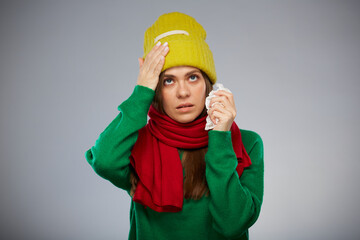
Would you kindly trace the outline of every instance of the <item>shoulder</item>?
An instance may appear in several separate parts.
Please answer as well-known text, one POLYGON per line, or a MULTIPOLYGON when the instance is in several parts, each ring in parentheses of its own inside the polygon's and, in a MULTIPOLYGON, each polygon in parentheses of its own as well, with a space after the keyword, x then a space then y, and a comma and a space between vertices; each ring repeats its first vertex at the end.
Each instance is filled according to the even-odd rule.
POLYGON ((262 155, 263 153, 263 143, 262 139, 260 135, 254 131, 242 129, 240 129, 241 135, 242 140, 245 148, 248 154, 255 152, 262 155))

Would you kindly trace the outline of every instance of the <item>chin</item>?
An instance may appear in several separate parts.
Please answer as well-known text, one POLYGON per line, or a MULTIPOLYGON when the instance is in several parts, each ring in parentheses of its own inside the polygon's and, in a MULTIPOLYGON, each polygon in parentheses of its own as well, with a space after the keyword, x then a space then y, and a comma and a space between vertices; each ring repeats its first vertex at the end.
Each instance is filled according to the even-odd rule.
POLYGON ((188 116, 184 115, 183 116, 179 116, 173 117, 171 118, 180 123, 187 123, 191 122, 195 120, 197 116, 189 115, 188 116))

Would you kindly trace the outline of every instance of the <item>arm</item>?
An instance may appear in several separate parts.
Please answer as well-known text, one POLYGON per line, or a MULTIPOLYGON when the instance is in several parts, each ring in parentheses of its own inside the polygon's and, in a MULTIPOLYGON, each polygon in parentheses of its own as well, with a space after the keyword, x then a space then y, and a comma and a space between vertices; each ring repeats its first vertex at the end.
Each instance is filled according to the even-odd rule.
POLYGON ((246 137, 245 147, 253 164, 249 167, 244 169, 240 179, 236 170, 237 162, 236 156, 232 148, 231 135, 231 131, 213 131, 209 131, 209 142, 208 151, 205 157, 206 165, 206 177, 209 187, 211 200, 210 201, 209 210, 213 218, 213 228, 218 232, 228 238, 240 236, 255 223, 259 215, 263 197, 263 173, 264 169, 263 160, 263 144, 260 136, 253 132, 249 131, 244 131, 243 136, 243 141, 246 137))
POLYGON ((116 186, 129 192, 131 187, 130 180, 130 162, 129 157, 131 154, 131 150, 137 139, 138 135, 138 130, 145 126, 147 121, 147 114, 155 92, 153 90, 143 86, 137 85, 134 90, 131 96, 118 107, 119 113, 116 117, 106 128, 100 135, 94 146, 86 152, 85 156, 88 162, 93 168, 97 174, 113 183, 116 186))
POLYGON ((164 60, 169 50, 166 43, 162 45, 158 44, 154 46, 145 59, 139 58, 139 73, 136 87, 130 97, 117 108, 120 112, 114 120, 110 124, 100 135, 94 146, 86 152, 85 157, 97 174, 113 183, 116 186, 125 190, 130 194, 131 185, 130 180, 130 162, 129 158, 131 154, 131 150, 137 139, 138 135, 138 130, 145 126, 147 122, 147 114, 155 93, 155 89, 159 80, 159 75, 164 64, 164 60))

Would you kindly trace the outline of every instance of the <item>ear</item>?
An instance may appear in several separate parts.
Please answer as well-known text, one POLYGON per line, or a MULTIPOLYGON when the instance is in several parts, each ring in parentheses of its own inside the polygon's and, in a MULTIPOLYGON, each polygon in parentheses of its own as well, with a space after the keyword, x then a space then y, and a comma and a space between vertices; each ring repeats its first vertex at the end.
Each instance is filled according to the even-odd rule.
POLYGON ((144 62, 144 59, 142 58, 138 58, 139 64, 139 68, 141 68, 144 62))

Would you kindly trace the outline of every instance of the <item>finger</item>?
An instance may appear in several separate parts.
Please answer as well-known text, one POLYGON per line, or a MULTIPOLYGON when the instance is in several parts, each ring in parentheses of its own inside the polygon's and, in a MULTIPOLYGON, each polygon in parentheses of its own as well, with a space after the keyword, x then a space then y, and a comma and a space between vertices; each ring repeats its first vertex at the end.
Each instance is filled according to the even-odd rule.
POLYGON ((235 112, 235 106, 229 102, 229 101, 226 97, 222 96, 220 97, 213 97, 215 98, 211 99, 210 104, 210 108, 211 108, 216 105, 218 105, 215 103, 218 103, 229 110, 234 110, 235 112))
POLYGON ((220 122, 220 118, 221 117, 223 116, 220 116, 222 114, 223 110, 221 108, 223 107, 213 107, 215 108, 211 108, 208 112, 208 116, 209 115, 212 122, 216 124, 216 118, 218 118, 220 122))
POLYGON ((215 124, 216 124, 216 120, 214 114, 214 110, 212 109, 208 111, 208 116, 209 116, 211 121, 215 124))
POLYGON ((140 69, 142 67, 144 63, 144 59, 142 58, 138 58, 139 66, 140 69))
POLYGON ((149 71, 154 70, 159 63, 160 59, 161 61, 162 56, 165 56, 169 50, 169 47, 167 46, 167 42, 162 45, 150 56, 149 57, 146 66, 147 64, 147 71, 149 71))
POLYGON ((232 111, 231 111, 227 109, 223 106, 219 105, 221 104, 215 104, 217 105, 213 105, 215 106, 209 110, 212 111, 217 111, 224 114, 228 115, 232 115, 232 111))
POLYGON ((160 48, 161 44, 161 43, 162 42, 158 41, 149 52, 147 55, 148 56, 152 56, 154 52, 155 52, 160 48))
POLYGON ((219 91, 215 91, 214 94, 217 95, 221 96, 222 95, 230 97, 233 95, 232 93, 224 90, 217 90, 219 91))
POLYGON ((217 102, 222 104, 224 105, 228 103, 230 103, 226 97, 222 96, 218 97, 213 97, 210 101, 210 107, 214 106, 212 105, 216 103, 217 103, 217 102))
POLYGON ((210 108, 214 107, 217 103, 218 104, 222 106, 223 107, 224 107, 226 106, 222 103, 218 101, 217 101, 215 102, 214 102, 210 104, 210 108))
POLYGON ((152 69, 153 69, 154 73, 159 74, 160 74, 160 72, 164 64, 165 58, 165 56, 169 50, 169 47, 167 46, 165 46, 161 52, 155 58, 149 65, 149 70, 152 69), (160 67, 160 71, 159 70, 160 67))
POLYGON ((144 60, 145 67, 148 72, 149 66, 149 64, 153 61, 156 56, 156 52, 160 50, 158 49, 161 49, 161 43, 159 42, 158 41, 157 45, 154 46, 151 50, 146 56, 144 60))
POLYGON ((234 110, 229 110, 224 107, 220 105, 214 105, 214 107, 210 109, 208 113, 209 115, 213 115, 214 112, 217 112, 221 114, 221 119, 227 118, 232 119, 234 119, 236 115, 236 112, 232 111, 234 110))
MULTIPOLYGON (((167 47, 168 47, 168 43, 166 41, 165 43, 161 45, 161 44, 159 45, 155 45, 153 49, 149 52, 147 56, 149 61, 151 62, 151 60, 157 58, 157 56, 161 55, 163 50, 167 47)), ((158 43, 160 43, 159 41, 158 43)))
POLYGON ((223 113, 217 110, 213 110, 209 116, 210 116, 211 121, 215 124, 223 123, 225 120, 226 115, 223 113))
POLYGON ((154 51, 154 56, 153 56, 155 59, 160 57, 163 56, 165 57, 167 54, 169 50, 169 47, 167 42, 165 42, 162 46, 161 44, 161 48, 160 46, 155 53, 154 51))
POLYGON ((154 72, 154 74, 158 76, 159 74, 160 76, 160 74, 165 62, 165 57, 163 56, 162 55, 159 59, 158 63, 155 67, 154 72))
POLYGON ((210 103, 210 107, 214 106, 216 102, 220 102, 224 107, 230 111, 232 111, 235 116, 236 114, 236 107, 234 102, 229 101, 229 99, 227 97, 223 96, 218 96, 220 97, 215 97, 211 99, 210 103))
POLYGON ((162 49, 158 55, 154 56, 154 60, 150 63, 150 69, 153 69, 160 74, 159 67, 161 71, 163 64, 164 66, 165 57, 168 51, 169 51, 169 48, 166 44, 162 49))
POLYGON ((217 111, 214 111, 212 115, 213 119, 214 119, 213 122, 214 123, 219 124, 217 123, 221 123, 223 118, 223 114, 217 111), (218 122, 216 122, 216 119, 218 119, 218 122))
POLYGON ((216 92, 215 93, 216 96, 221 96, 226 98, 231 104, 235 105, 234 98, 233 99, 233 94, 229 92, 222 90, 220 90, 216 92))
POLYGON ((227 91, 223 90, 220 90, 213 93, 218 96, 222 96, 226 97, 229 101, 230 103, 234 104, 234 101, 233 94, 227 91))

